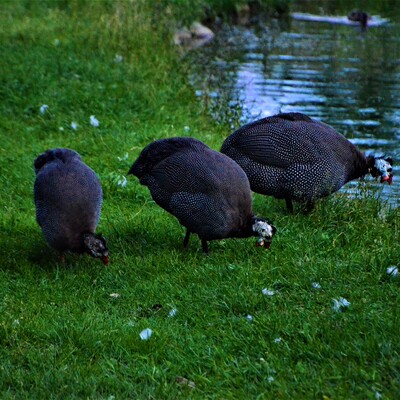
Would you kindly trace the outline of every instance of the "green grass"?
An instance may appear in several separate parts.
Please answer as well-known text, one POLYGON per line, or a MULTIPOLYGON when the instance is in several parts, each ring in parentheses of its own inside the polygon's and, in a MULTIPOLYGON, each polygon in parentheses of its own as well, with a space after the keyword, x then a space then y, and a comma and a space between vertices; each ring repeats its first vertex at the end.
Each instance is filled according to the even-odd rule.
POLYGON ((192 237, 188 252, 182 249, 184 230, 175 219, 153 203, 148 190, 131 177, 126 188, 116 185, 145 145, 156 138, 191 134, 217 150, 230 131, 228 124, 217 124, 199 104, 187 79, 188 67, 170 43, 178 1, 168 12, 160 2, 25 2, 1 3, 0 30, 1 45, 0 186, 0 387, 1 399, 42 398, 137 399, 213 398, 235 399, 262 398, 375 399, 377 391, 390 400, 397 398, 400 391, 399 294, 400 280, 387 277, 386 268, 400 263, 399 210, 387 211, 385 203, 362 194, 355 201, 336 195, 320 203, 310 215, 287 215, 283 202, 255 195, 254 210, 258 215, 272 218, 279 231, 269 252, 254 246, 254 239, 211 242, 211 256, 203 256, 198 238, 192 237), (32 190, 34 181, 33 160, 40 152, 53 147, 71 147, 99 174, 104 190, 104 205, 99 229, 108 239, 112 259, 108 268, 88 256, 69 255, 67 266, 59 264, 56 252, 48 247, 35 220, 32 190), (342 296, 352 303, 345 312, 334 312, 331 300, 342 296), (175 382, 178 375, 195 382, 195 390, 175 382), (138 333, 149 327, 154 333, 148 341, 142 341, 138 333), (89 124, 90 114, 101 120, 98 129, 89 124), (274 297, 261 294, 264 287, 275 291, 274 297), (43 103, 50 107, 43 116, 38 110, 43 103), (123 56, 123 62, 114 62, 116 54, 123 56), (312 282, 321 283, 321 289, 313 289, 312 282), (73 121, 79 125, 77 131, 70 128, 73 121), (176 316, 168 315, 176 307, 176 316))

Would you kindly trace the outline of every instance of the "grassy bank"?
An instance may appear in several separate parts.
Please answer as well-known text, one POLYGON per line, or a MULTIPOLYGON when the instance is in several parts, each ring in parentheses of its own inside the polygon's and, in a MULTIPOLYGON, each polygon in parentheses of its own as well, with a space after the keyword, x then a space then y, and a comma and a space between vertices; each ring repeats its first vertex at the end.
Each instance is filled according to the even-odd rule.
POLYGON ((217 150, 232 128, 214 122, 198 102, 186 76, 187 67, 171 43, 173 28, 203 14, 202 2, 194 2, 192 10, 175 2, 136 1, 132 2, 41 2, 21 1, 0 4, 1 111, 0 236, 0 388, 1 398, 80 398, 101 399, 150 398, 224 398, 229 399, 262 398, 377 398, 395 398, 400 390, 399 333, 399 279, 388 277, 385 269, 400 262, 399 210, 389 211, 383 203, 363 195, 352 201, 337 195, 322 203, 309 215, 288 215, 281 202, 255 195, 254 209, 258 215, 271 218, 279 231, 269 252, 254 247, 254 239, 211 242, 211 256, 203 256, 198 238, 193 237, 188 251, 182 251, 183 229, 174 218, 154 204, 147 189, 130 177, 126 186, 119 184, 144 145, 155 139, 181 135, 197 137, 217 150), (36 222, 32 194, 34 178, 33 161, 38 154, 51 147, 71 147, 98 173, 104 189, 104 204, 99 229, 108 239, 112 263, 106 268, 87 256, 69 255, 67 267, 58 263, 57 254, 47 246, 36 222), (352 303, 344 312, 334 312, 332 300, 343 297, 352 303), (139 334, 147 327, 154 332, 148 341, 141 340, 139 334), (89 123, 92 114, 101 122, 97 129, 89 123), (49 106, 43 114, 39 111, 42 105, 49 106))

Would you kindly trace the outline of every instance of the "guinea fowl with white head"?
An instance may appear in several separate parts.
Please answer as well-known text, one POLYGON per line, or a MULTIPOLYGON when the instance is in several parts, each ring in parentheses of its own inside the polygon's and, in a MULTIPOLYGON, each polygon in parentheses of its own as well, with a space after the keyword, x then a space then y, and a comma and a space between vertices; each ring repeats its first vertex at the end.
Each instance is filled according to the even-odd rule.
POLYGON ((331 126, 312 119, 302 113, 284 113, 265 118, 243 126, 231 134, 222 145, 221 152, 232 158, 241 166, 248 176, 252 191, 285 200, 289 210, 293 211, 292 201, 306 203, 308 210, 312 208, 316 200, 327 196, 337 191, 349 181, 362 177, 369 173, 374 177, 380 177, 381 182, 392 182, 392 168, 393 160, 389 158, 367 156, 342 135, 335 131, 331 126))
POLYGON ((64 253, 68 251, 80 253, 87 253, 93 257, 100 258, 104 264, 108 265, 108 251, 105 239, 95 232, 100 216, 102 201, 102 189, 99 181, 94 171, 85 164, 78 153, 72 150, 64 148, 58 148, 47 151, 36 158, 34 162, 36 177, 34 185, 34 200, 36 208, 36 219, 42 230, 45 238, 49 245, 61 253, 61 258, 64 262, 64 253))
POLYGON ((141 184, 147 186, 155 202, 164 209, 176 217, 183 226, 187 229, 183 247, 187 247, 191 233, 196 233, 201 239, 203 251, 208 252, 208 241, 227 238, 243 238, 253 236, 258 236, 258 245, 269 248, 276 229, 268 220, 254 216, 252 209, 252 196, 249 182, 245 174, 238 164, 228 157, 216 151, 212 150, 202 142, 192 138, 182 137, 158 140, 145 147, 127 174, 132 174, 139 178, 141 184))

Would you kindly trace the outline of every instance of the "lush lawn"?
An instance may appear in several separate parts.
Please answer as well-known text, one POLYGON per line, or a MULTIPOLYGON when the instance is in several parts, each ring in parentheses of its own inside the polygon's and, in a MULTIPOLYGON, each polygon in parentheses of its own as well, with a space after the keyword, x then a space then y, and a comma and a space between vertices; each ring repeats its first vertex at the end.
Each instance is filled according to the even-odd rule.
MULTIPOLYGON (((387 276, 387 267, 400 264, 400 210, 388 211, 384 203, 363 195, 352 201, 337 195, 322 203, 309 215, 287 215, 283 203, 255 195, 254 209, 258 215, 271 218, 279 230, 269 252, 254 246, 254 239, 211 242, 211 256, 203 256, 197 236, 192 238, 188 252, 182 249, 184 230, 174 218, 154 204, 147 189, 130 176, 126 186, 118 185, 143 147, 156 138, 191 134, 217 150, 231 130, 227 125, 215 123, 198 102, 187 79, 187 67, 170 41, 179 2, 170 2, 174 7, 156 1, 110 2, 1 2, 0 7, 0 91, 2 111, 0 115, 0 256, 0 398, 41 398, 135 399, 140 398, 217 398, 232 399, 263 398, 376 399, 377 393, 386 398, 398 398, 400 392, 399 293, 400 279, 387 276), (104 187, 104 205, 99 229, 108 239, 112 259, 108 268, 87 256, 68 255, 68 265, 59 265, 56 253, 47 246, 36 222, 32 194, 34 175, 32 162, 39 153, 51 147, 73 147, 98 174, 104 187), (333 300, 343 297, 352 303, 344 312, 332 310, 333 300), (146 342, 138 334, 147 327, 154 331, 146 342), (195 388, 175 381, 181 376, 195 383, 195 388), (97 129, 89 124, 91 114, 101 122, 97 129), (262 293, 263 288, 275 292, 271 297, 262 293), (49 105, 43 115, 40 106, 49 105)), ((199 11, 200 0, 192 10, 185 8, 180 19, 199 11)))

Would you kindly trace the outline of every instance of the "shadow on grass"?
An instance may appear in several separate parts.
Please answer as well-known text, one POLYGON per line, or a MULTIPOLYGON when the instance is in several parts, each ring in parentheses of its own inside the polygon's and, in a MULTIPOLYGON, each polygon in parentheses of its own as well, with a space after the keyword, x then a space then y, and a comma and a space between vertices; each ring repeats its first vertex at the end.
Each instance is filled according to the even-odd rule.
POLYGON ((48 245, 41 234, 40 229, 27 228, 26 230, 17 230, 13 231, 12 235, 0 234, 0 240, 3 246, 0 246, 0 258, 2 262, 0 269, 4 271, 8 271, 15 274, 29 274, 31 269, 40 270, 46 272, 53 272, 59 269, 72 270, 83 268, 87 269, 89 263, 97 264, 102 267, 102 263, 85 254, 66 253, 66 262, 62 263, 59 253, 48 245))
POLYGON ((30 253, 26 256, 29 262, 36 267, 39 267, 42 271, 51 272, 59 269, 63 269, 72 271, 85 268, 87 270, 87 264, 92 263, 100 268, 103 268, 103 263, 98 259, 93 258, 86 254, 78 254, 70 252, 65 253, 64 257, 65 261, 62 261, 60 253, 50 247, 43 241, 43 242, 32 248, 30 253))

